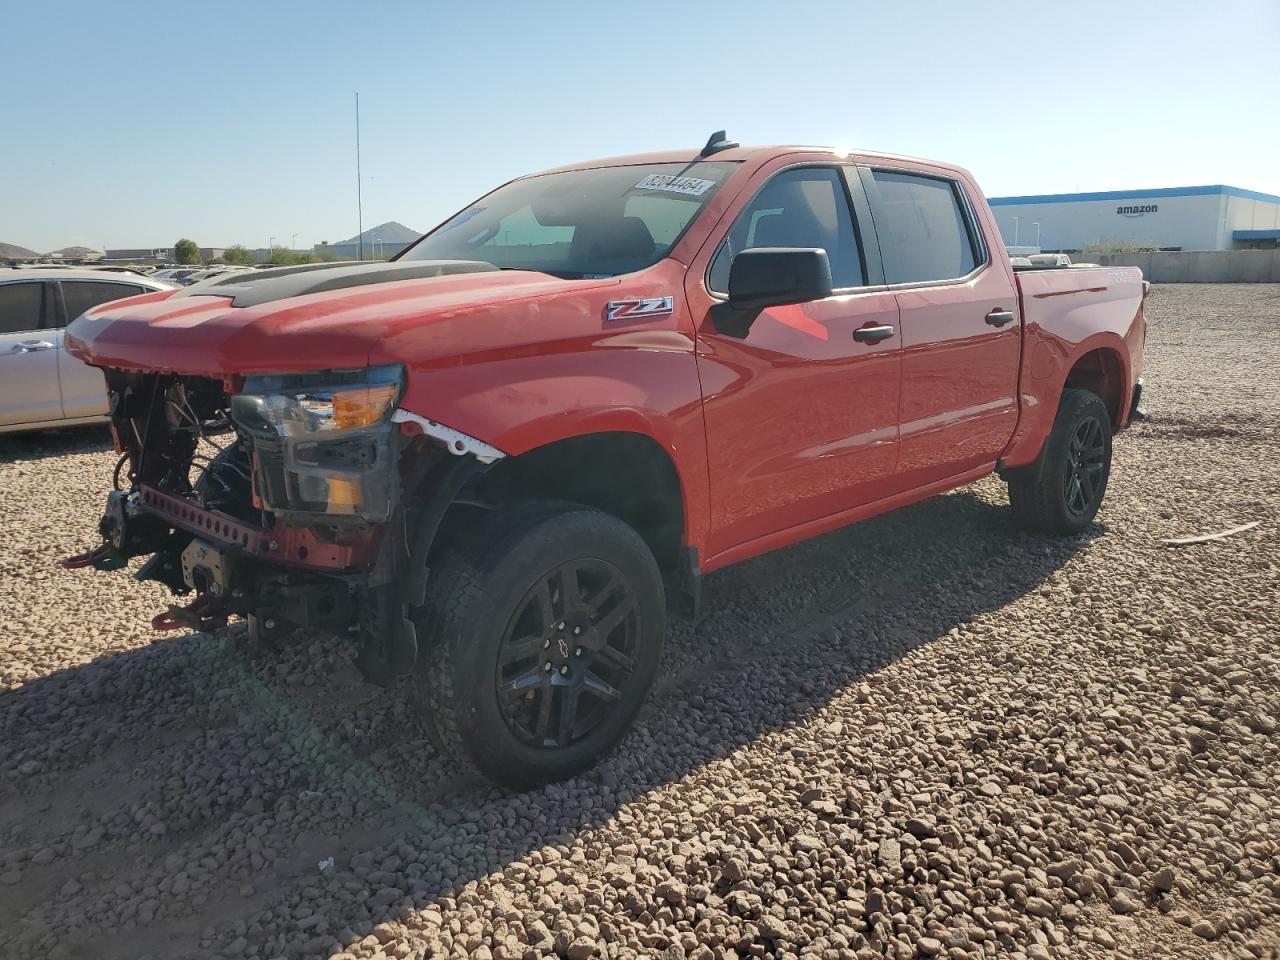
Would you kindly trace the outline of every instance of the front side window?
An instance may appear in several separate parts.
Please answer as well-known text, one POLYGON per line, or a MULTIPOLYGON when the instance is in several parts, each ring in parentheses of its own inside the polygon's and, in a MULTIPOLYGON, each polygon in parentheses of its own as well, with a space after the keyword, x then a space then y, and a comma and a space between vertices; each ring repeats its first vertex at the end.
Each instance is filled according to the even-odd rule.
POLYGON ((650 164, 576 170, 524 178, 499 188, 431 232, 402 255, 399 260, 471 260, 488 262, 502 269, 536 270, 571 279, 614 276, 643 269, 661 260, 738 166, 730 162, 698 162, 691 164, 650 164))
POLYGON ((948 180, 876 169, 872 173, 879 195, 874 213, 887 284, 957 279, 975 270, 978 260, 974 242, 958 192, 958 185, 948 180))
POLYGON ((861 258, 850 211, 839 172, 834 168, 806 167, 783 171, 772 178, 739 215, 717 252, 708 275, 708 286, 713 292, 726 293, 733 256, 746 248, 819 248, 826 251, 831 265, 833 288, 840 289, 865 285, 861 258))
POLYGON ((0 284, 0 334, 20 333, 37 330, 41 327, 42 303, 44 283, 37 281, 0 284))
POLYGON ((89 309, 104 303, 137 295, 142 292, 142 288, 133 285, 103 281, 61 281, 61 285, 67 321, 73 320, 89 309))

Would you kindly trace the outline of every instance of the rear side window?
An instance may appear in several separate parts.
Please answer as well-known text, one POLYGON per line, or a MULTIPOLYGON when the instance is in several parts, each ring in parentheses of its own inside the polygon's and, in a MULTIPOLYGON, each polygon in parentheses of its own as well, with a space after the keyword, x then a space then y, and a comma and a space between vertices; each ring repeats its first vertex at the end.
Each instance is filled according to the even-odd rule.
POLYGON ((42 301, 44 283, 36 281, 27 281, 4 284, 0 284, 0 334, 18 333, 37 330, 41 327, 42 301))
POLYGON ((875 169, 872 173, 879 195, 874 213, 887 284, 959 279, 973 271, 979 263, 973 235, 958 193, 958 186, 953 181, 875 169))
POLYGON ((143 292, 140 287, 133 285, 101 281, 84 281, 61 281, 61 285, 67 320, 73 320, 92 307, 111 301, 133 296, 143 292))
POLYGON ((743 250, 754 248, 821 248, 827 252, 831 267, 833 286, 838 289, 865 285, 860 255, 849 206, 839 172, 833 168, 813 167, 785 170, 771 179, 737 218, 713 260, 708 276, 709 289, 722 293, 726 292, 733 255, 743 250))

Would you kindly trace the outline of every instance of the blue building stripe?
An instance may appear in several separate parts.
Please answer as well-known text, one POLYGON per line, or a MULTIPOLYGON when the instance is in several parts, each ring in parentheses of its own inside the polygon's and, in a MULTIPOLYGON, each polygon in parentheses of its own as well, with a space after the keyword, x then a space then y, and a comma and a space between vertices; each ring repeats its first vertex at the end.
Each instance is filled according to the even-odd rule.
POLYGON ((1232 235, 1235 240, 1243 240, 1280 239, 1280 229, 1261 229, 1251 230, 1234 230, 1232 235))
POLYGON ((1083 193, 1020 196, 988 198, 988 203, 993 206, 1098 201, 1131 200, 1214 195, 1224 195, 1269 202, 1280 203, 1280 196, 1257 192, 1220 184, 1197 186, 1083 193))

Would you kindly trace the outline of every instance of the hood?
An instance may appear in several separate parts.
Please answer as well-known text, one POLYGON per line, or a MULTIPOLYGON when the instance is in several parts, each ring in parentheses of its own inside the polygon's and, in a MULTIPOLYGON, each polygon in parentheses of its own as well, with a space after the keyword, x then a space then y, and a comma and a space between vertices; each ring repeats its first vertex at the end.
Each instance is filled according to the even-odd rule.
POLYGON ((215 278, 172 293, 165 292, 116 301, 91 309, 68 326, 66 342, 71 354, 97 366, 221 377, 258 372, 302 371, 365 366, 376 347, 395 341, 405 333, 496 305, 579 294, 618 283, 614 280, 565 280, 538 272, 500 271, 488 264, 459 261, 318 265, 215 278))

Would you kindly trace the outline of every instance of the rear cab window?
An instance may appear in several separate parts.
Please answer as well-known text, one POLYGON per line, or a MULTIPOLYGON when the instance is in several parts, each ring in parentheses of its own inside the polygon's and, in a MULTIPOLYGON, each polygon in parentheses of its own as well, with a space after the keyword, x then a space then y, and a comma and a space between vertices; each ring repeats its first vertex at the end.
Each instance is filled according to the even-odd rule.
POLYGON ((970 207, 958 182, 947 178, 887 169, 871 169, 863 179, 873 209, 886 283, 893 284, 936 282, 963 279, 986 262, 985 252, 970 207))

